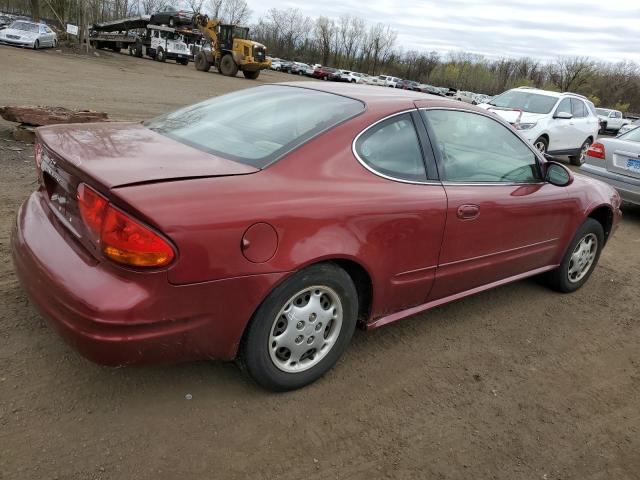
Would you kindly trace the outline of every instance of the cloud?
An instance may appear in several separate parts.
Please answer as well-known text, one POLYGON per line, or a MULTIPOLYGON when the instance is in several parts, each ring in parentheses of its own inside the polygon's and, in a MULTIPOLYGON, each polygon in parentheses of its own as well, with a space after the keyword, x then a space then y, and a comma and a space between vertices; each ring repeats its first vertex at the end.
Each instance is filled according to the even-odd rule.
POLYGON ((640 1, 566 0, 406 0, 402 2, 374 0, 307 0, 303 3, 286 0, 270 0, 268 4, 255 0, 248 0, 255 20, 270 8, 298 8, 306 15, 314 17, 322 15, 336 18, 344 14, 359 16, 371 24, 379 22, 389 25, 398 32, 397 46, 407 50, 416 49, 443 53, 462 51, 493 57, 511 57, 530 56, 542 59, 554 58, 558 56, 588 56, 601 61, 634 61, 640 64, 640 51, 636 48, 640 43, 640 1))

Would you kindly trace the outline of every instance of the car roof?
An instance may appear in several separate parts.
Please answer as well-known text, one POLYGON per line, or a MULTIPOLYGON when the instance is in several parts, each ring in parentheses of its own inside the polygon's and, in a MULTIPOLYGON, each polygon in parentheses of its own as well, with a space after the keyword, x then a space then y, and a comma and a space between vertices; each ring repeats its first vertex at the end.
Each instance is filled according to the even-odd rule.
POLYGON ((401 104, 405 103, 405 107, 410 106, 415 102, 420 101, 421 105, 428 108, 432 102, 434 106, 444 106, 485 113, 486 111, 470 104, 453 99, 445 99, 442 97, 425 93, 402 89, 382 88, 378 86, 365 85, 352 83, 346 83, 298 81, 299 82, 286 82, 277 84, 280 85, 310 89, 349 97, 363 102, 369 106, 383 106, 395 101, 401 104))

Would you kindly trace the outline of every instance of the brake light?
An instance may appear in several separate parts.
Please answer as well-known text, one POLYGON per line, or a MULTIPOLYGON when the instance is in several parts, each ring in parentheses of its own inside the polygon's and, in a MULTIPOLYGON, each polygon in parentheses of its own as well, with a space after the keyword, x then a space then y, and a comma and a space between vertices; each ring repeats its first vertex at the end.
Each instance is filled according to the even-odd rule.
POLYGON ((90 187, 81 183, 78 188, 78 203, 82 219, 90 231, 94 236, 94 240, 99 244, 103 254, 108 258, 121 264, 138 267, 160 267, 168 265, 175 257, 174 251, 170 244, 160 236, 144 225, 112 205, 102 196, 90 187))
POLYGON ((601 159, 605 159, 605 148, 603 144, 599 143, 594 143, 588 149, 586 154, 591 157, 601 159))
POLYGON ((108 201, 101 195, 91 188, 80 182, 77 192, 78 205, 80 214, 83 221, 89 230, 93 235, 95 240, 99 239, 103 222, 107 207, 108 201))

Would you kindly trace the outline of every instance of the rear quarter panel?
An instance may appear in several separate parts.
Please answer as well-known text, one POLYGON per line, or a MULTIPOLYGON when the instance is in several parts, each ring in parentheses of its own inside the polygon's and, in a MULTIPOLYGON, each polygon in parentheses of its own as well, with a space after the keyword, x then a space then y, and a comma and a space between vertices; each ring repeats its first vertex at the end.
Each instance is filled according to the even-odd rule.
POLYGON ((352 139, 364 128, 386 114, 413 107, 408 101, 404 109, 396 102, 383 104, 376 110, 367 112, 309 142, 275 164, 258 173, 238 176, 192 180, 121 188, 113 191, 124 202, 145 213, 148 220, 168 236, 178 246, 179 258, 169 272, 169 281, 175 284, 186 284, 226 278, 277 272, 293 272, 307 265, 327 259, 350 259, 363 267, 372 279, 374 296, 372 311, 374 316, 425 302, 435 273, 445 219, 446 199, 442 186, 404 184, 379 177, 369 172, 357 161, 351 150, 352 139), (277 233, 278 245, 274 256, 263 263, 252 263, 245 258, 241 248, 243 233, 252 225, 259 222, 270 223, 277 233))

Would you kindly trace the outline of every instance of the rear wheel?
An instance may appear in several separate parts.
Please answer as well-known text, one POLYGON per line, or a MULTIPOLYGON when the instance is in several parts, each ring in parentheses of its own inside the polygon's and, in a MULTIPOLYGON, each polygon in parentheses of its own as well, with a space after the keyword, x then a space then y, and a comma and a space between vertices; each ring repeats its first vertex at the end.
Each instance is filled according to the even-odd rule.
POLYGON ((345 350, 353 334, 357 320, 358 304, 357 293, 353 282, 347 273, 336 265, 327 263, 312 266, 295 274, 273 291, 258 309, 247 330, 241 354, 249 374, 260 385, 271 390, 284 391, 302 387, 316 380, 332 368, 345 350))
POLYGON ((211 68, 212 64, 208 61, 207 56, 204 51, 201 51, 197 53, 197 54, 194 61, 195 66, 198 71, 208 72, 211 68))
POLYGON ((255 71, 243 71, 243 74, 245 78, 254 80, 258 78, 260 73, 259 69, 255 71))
POLYGON ((541 154, 545 154, 547 151, 549 142, 548 141, 545 137, 540 137, 534 142, 534 146, 541 154))
POLYGON ((559 267, 547 274, 547 281, 552 288, 563 293, 569 293, 578 290, 588 280, 598 261, 604 242, 604 231, 602 225, 592 218, 588 218, 578 229, 571 242, 559 267))
POLYGON ((238 70, 238 66, 235 62, 231 54, 226 54, 221 58, 219 70, 223 75, 232 77, 236 76, 238 70))
POLYGON ((569 157, 571 164, 578 166, 582 165, 585 162, 586 154, 592 142, 588 138, 582 145, 578 154, 570 156, 569 157))
POLYGON ((166 60, 166 55, 163 48, 162 47, 158 47, 158 48, 156 51, 155 60, 159 62, 165 62, 166 60))

